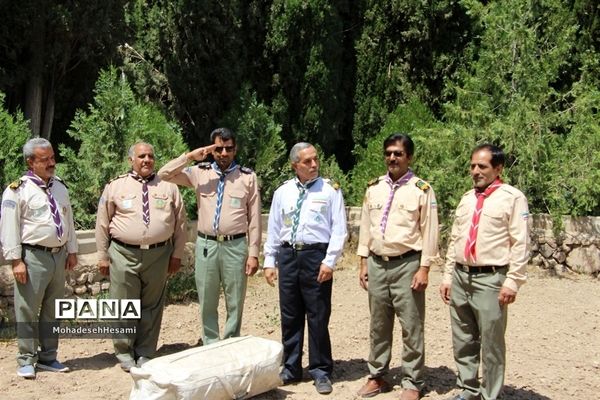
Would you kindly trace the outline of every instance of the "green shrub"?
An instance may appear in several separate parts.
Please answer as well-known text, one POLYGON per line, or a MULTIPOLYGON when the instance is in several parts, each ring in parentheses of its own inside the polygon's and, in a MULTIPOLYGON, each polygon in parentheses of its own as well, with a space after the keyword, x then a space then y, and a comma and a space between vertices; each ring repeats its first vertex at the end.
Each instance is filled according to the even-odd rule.
MULTIPOLYGON (((187 148, 182 139, 180 129, 176 123, 167 120, 158 108, 135 98, 129 84, 123 76, 119 76, 115 67, 100 73, 95 90, 94 103, 90 104, 87 112, 79 109, 67 133, 79 144, 78 150, 61 145, 59 150, 65 161, 59 166, 59 170, 69 186, 77 229, 89 229, 94 228, 98 201, 105 185, 112 179, 128 171, 130 167, 127 161, 127 152, 130 146, 138 141, 146 141, 154 146, 157 171, 161 165, 185 152, 187 148)), ((195 217, 195 200, 191 191, 182 191, 190 219, 195 217)))
POLYGON ((31 135, 28 125, 21 112, 17 112, 14 117, 4 109, 4 101, 5 95, 0 91, 0 188, 1 191, 11 182, 21 176, 26 169, 22 153, 22 148, 31 135))

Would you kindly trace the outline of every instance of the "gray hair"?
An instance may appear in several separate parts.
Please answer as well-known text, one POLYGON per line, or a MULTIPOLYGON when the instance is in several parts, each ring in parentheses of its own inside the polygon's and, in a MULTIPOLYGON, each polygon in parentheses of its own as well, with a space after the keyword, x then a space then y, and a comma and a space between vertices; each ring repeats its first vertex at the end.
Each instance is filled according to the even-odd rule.
POLYGON ((25 162, 30 159, 34 157, 34 152, 36 148, 52 148, 51 144, 46 138, 33 138, 27 141, 23 148, 23 154, 25 162))
POLYGON ((299 161, 299 152, 310 147, 313 147, 313 145, 309 143, 305 142, 300 142, 295 144, 292 148, 290 152, 289 158, 291 162, 295 162, 294 163, 299 161))
POLYGON ((129 150, 128 151, 128 156, 131 160, 135 155, 135 147, 139 145, 144 145, 149 147, 152 149, 152 153, 154 153, 154 146, 148 143, 143 141, 139 141, 130 146, 129 150))

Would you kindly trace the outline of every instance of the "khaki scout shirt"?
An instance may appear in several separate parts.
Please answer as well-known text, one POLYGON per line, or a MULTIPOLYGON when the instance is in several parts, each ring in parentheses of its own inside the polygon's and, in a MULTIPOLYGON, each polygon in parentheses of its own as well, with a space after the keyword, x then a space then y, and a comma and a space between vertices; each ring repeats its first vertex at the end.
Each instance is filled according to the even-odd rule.
POLYGON ((172 257, 182 259, 184 246, 187 239, 186 226, 186 214, 182 199, 176 185, 163 181, 156 177, 148 183, 150 215, 150 222, 147 227, 143 221, 142 183, 127 174, 118 177, 106 185, 98 206, 96 226, 96 240, 99 260, 109 260, 108 251, 111 237, 131 245, 150 245, 166 241, 173 237, 174 247, 172 257))
MULTIPOLYGON (((219 223, 218 234, 229 235, 244 233, 248 235, 249 256, 258 257, 261 240, 261 205, 256 174, 248 169, 237 168, 226 175, 223 197, 223 201, 219 223)), ((157 173, 161 179, 181 185, 194 188, 196 193, 198 209, 198 232, 213 236, 213 222, 216 208, 217 190, 220 175, 206 162, 192 167, 185 167, 189 162, 185 154, 164 165, 157 173)))
POLYGON ((385 180, 385 176, 381 176, 376 182, 367 188, 362 207, 358 249, 357 254, 362 257, 367 257, 370 251, 381 256, 396 256, 401 255, 411 250, 422 251, 420 265, 429 267, 438 253, 438 220, 436 199, 433 189, 426 183, 415 176, 405 184, 396 189, 389 213, 384 237, 381 231, 380 224, 385 206, 388 200, 391 188, 385 180), (423 187, 417 187, 417 183, 423 187))
POLYGON ((67 189, 60 180, 56 177, 50 190, 57 204, 59 211, 63 228, 63 234, 60 240, 57 236, 56 227, 53 220, 47 195, 45 191, 26 177, 22 177, 20 180, 6 188, 3 195, 0 224, 0 239, 3 249, 3 254, 6 260, 22 259, 22 243, 34 244, 49 247, 60 247, 66 244, 68 253, 77 253, 78 247, 72 211, 67 189))
POLYGON ((515 291, 526 281, 526 266, 529 259, 530 245, 529 234, 530 230, 529 213, 527 199, 521 191, 507 184, 503 184, 484 200, 476 242, 476 261, 465 262, 464 252, 474 211, 476 207, 477 199, 473 189, 464 194, 456 210, 447 254, 443 283, 450 284, 452 280, 452 274, 456 263, 473 266, 509 266, 507 277, 503 285, 515 291))

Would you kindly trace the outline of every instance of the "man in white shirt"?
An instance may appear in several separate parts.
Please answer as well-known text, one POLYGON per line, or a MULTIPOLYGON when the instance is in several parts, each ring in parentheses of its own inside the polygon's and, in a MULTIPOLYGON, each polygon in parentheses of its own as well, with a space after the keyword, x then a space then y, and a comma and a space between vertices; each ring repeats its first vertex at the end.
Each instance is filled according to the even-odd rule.
POLYGON ((319 394, 327 394, 332 392, 331 376, 333 364, 328 326, 331 312, 331 300, 334 266, 342 252, 347 233, 344 201, 340 189, 319 176, 319 161, 316 149, 310 143, 296 143, 290 153, 291 164, 297 176, 286 182, 275 191, 271 206, 268 225, 268 237, 264 247, 264 271, 267 282, 273 286, 278 274, 282 332, 282 340, 284 347, 284 365, 280 376, 284 384, 301 381, 302 377, 302 352, 305 321, 306 317, 309 333, 309 371, 319 394))

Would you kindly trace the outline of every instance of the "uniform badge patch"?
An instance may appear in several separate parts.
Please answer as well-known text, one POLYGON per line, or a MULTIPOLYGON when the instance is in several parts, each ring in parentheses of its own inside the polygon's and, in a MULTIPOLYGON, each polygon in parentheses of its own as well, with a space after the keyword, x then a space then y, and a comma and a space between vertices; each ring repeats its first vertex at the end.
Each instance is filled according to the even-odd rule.
POLYGON ((241 200, 240 198, 232 197, 230 203, 230 207, 233 208, 240 208, 241 206, 241 200))
POLYGON ((2 208, 8 208, 15 209, 17 204, 15 201, 11 200, 4 200, 2 203, 2 208))
POLYGON ((159 209, 161 209, 165 208, 166 204, 165 200, 160 198, 156 199, 155 200, 155 207, 159 209))
POLYGON ((417 187, 423 191, 427 191, 430 187, 428 183, 422 180, 420 180, 415 183, 415 184, 417 187))
POLYGON ((11 183, 9 186, 12 190, 15 190, 24 182, 20 179, 11 183))
POLYGON ((528 220, 529 216, 529 212, 523 212, 522 211, 521 216, 523 220, 528 220))
POLYGON ((133 200, 131 199, 126 199, 122 200, 122 207, 125 209, 129 209, 133 207, 133 200))

